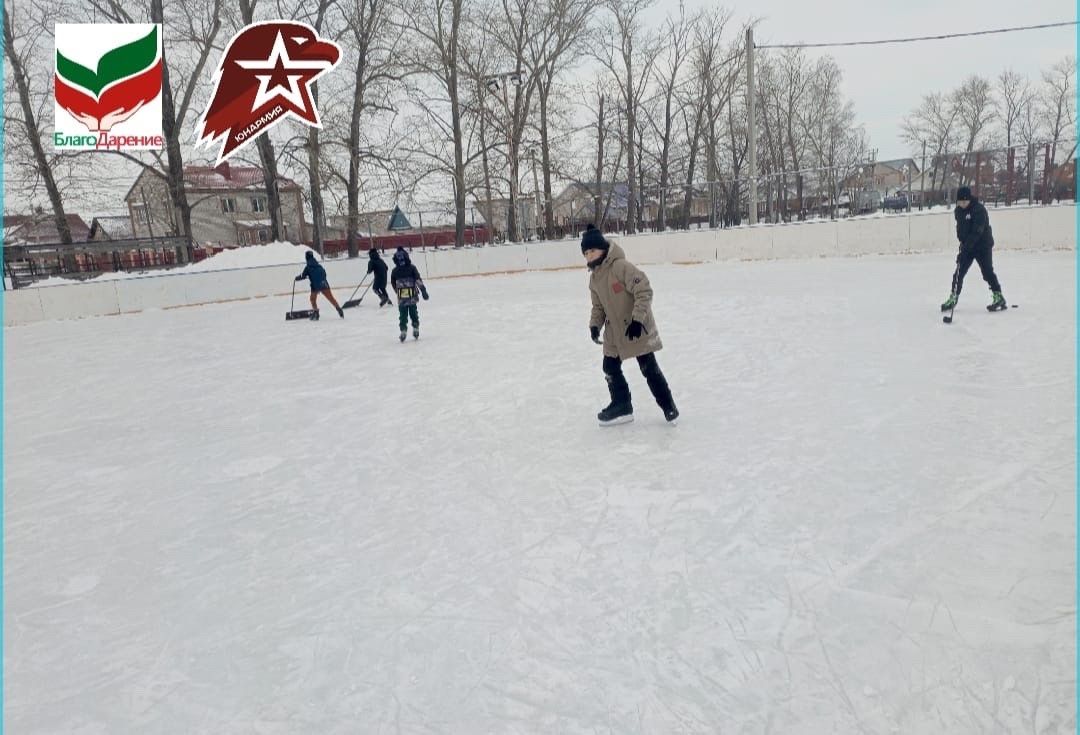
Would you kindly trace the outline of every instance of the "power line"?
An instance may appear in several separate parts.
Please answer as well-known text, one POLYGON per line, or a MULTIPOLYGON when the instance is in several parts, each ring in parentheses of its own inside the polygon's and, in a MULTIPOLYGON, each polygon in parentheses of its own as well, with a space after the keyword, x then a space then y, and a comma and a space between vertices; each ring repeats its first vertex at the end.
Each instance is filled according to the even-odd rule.
POLYGON ((811 48, 861 46, 916 42, 921 41, 942 40, 966 37, 979 36, 1077 25, 1077 21, 1062 22, 970 32, 916 37, 863 41, 819 43, 766 44, 759 45, 755 44, 755 48, 764 49, 811 48))

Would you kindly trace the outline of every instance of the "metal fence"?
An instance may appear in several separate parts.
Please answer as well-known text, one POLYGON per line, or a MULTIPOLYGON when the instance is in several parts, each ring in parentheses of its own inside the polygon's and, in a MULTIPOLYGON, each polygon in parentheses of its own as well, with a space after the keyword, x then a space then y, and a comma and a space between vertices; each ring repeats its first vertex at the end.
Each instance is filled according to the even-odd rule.
POLYGON ((193 246, 186 238, 178 237, 82 242, 69 244, 47 243, 5 245, 3 249, 4 287, 20 288, 42 279, 59 276, 82 280, 109 272, 163 269, 204 259, 211 251, 193 246))

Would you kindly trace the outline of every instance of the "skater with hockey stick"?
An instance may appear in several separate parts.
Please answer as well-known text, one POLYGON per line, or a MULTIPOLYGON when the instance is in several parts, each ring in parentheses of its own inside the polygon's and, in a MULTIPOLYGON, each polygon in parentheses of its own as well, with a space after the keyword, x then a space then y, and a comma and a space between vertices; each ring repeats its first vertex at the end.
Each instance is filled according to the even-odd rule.
POLYGON ((400 248, 394 253, 393 260, 395 266, 391 274, 391 283, 398 297, 400 341, 405 342, 408 322, 411 318, 414 339, 419 339, 419 325, 417 292, 421 295, 424 300, 428 300, 428 293, 417 268, 412 264, 408 254, 404 249, 400 248))
POLYGON ((623 359, 635 358, 656 401, 668 422, 674 423, 679 415, 666 380, 654 355, 662 346, 651 309, 653 291, 646 275, 627 260, 621 247, 605 239, 601 232, 590 223, 582 237, 581 250, 591 274, 589 285, 592 305, 589 328, 592 341, 603 346, 603 370, 612 402, 596 415, 602 427, 634 420, 630 389, 622 370, 623 359))
POLYGON ((319 320, 319 312, 316 301, 318 295, 322 294, 334 306, 340 317, 344 319, 344 311, 335 298, 328 283, 325 268, 317 262, 314 251, 309 250, 305 253, 306 265, 303 271, 295 280, 300 281, 308 278, 310 282, 310 301, 313 313, 310 318, 314 320, 319 320))
POLYGON ((965 186, 957 190, 957 205, 954 211, 956 226, 956 234, 960 244, 949 297, 941 306, 941 311, 952 311, 957 304, 965 276, 973 262, 978 263, 982 276, 992 292, 992 302, 986 307, 990 311, 999 311, 1008 308, 1000 284, 993 269, 992 254, 994 242, 987 210, 983 203, 973 196, 970 188, 965 186))

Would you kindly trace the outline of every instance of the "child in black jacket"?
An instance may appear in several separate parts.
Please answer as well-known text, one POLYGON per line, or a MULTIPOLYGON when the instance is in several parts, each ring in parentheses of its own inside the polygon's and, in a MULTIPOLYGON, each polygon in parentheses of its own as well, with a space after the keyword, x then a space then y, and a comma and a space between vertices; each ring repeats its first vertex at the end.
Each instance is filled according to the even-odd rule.
POLYGON ((398 299, 400 335, 399 340, 404 343, 407 333, 407 323, 411 318, 414 339, 419 339, 419 328, 417 291, 425 301, 429 298, 426 288, 416 267, 412 264, 408 254, 400 247, 392 258, 395 266, 391 274, 391 283, 396 292, 398 299))
POLYGON ((380 302, 379 307, 392 303, 386 291, 388 267, 382 259, 378 249, 372 247, 369 251, 369 264, 367 270, 367 274, 374 274, 372 289, 380 298, 380 302))
POLYGON ((987 211, 983 203, 973 196, 970 188, 965 186, 957 190, 957 205, 954 211, 957 238, 960 243, 949 297, 941 306, 941 311, 949 311, 956 307, 966 273, 973 262, 977 262, 983 277, 992 292, 992 302, 986 308, 991 311, 999 311, 1007 308, 1007 303, 1003 295, 1001 286, 993 267, 993 253, 994 241, 987 211))

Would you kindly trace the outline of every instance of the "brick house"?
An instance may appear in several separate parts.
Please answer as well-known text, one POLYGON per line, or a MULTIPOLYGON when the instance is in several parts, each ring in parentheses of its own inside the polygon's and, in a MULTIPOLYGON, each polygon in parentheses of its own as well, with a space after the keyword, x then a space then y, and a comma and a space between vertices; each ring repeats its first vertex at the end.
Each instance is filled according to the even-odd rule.
MULTIPOLYGON (((231 165, 225 162, 216 167, 184 166, 186 194, 191 208, 192 234, 199 245, 229 246, 255 244, 270 241, 270 224, 263 170, 257 167, 231 165)), ((125 198, 129 210, 134 236, 139 238, 175 235, 179 232, 165 179, 144 169, 136 179, 125 198)), ((281 203, 282 237, 299 242, 305 238, 301 189, 295 181, 279 176, 278 185, 281 203)))
MULTIPOLYGON (((3 215, 4 244, 21 245, 31 245, 60 242, 60 238, 55 222, 55 216, 50 212, 40 211, 31 215, 3 215)), ((71 234, 73 242, 86 242, 89 238, 89 227, 78 214, 66 214, 66 218, 71 234)))

